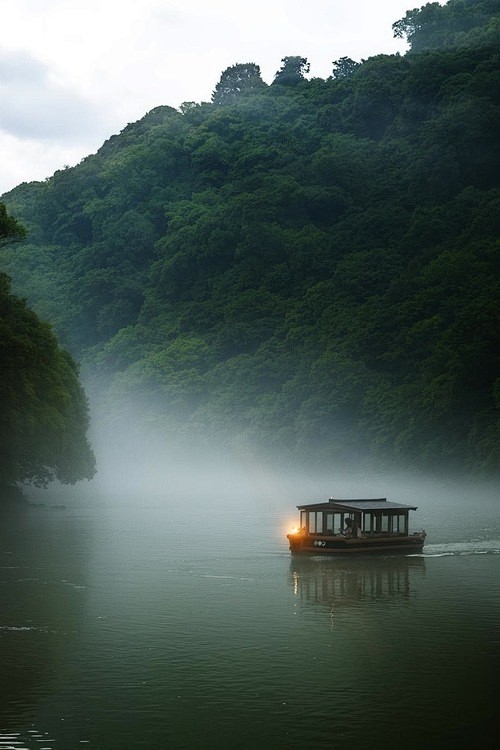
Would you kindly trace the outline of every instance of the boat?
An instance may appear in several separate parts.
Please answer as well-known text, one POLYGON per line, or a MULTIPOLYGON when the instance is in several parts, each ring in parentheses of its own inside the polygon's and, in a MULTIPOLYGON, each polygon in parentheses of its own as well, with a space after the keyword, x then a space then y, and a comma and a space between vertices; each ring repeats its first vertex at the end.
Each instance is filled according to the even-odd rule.
POLYGON ((423 529, 411 534, 409 530, 409 512, 417 510, 417 506, 411 506, 389 501, 385 498, 341 499, 330 498, 327 502, 296 506, 300 513, 300 527, 287 534, 292 555, 347 555, 351 554, 398 553, 408 554, 421 552, 425 543, 426 533, 423 529))

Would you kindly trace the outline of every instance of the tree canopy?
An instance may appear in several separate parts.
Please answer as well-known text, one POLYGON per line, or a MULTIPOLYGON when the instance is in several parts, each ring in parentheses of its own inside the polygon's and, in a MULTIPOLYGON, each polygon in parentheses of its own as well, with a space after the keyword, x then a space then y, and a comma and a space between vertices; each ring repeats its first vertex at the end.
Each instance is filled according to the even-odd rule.
POLYGON ((4 203, 0 203, 0 247, 7 242, 21 239, 26 236, 26 231, 16 220, 16 219, 8 214, 4 203))
POLYGON ((433 49, 447 49, 471 46, 476 47, 485 45, 490 46, 500 43, 500 21, 498 17, 500 6, 500 0, 449 0, 445 6, 435 1, 406 12, 406 16, 393 24, 394 37, 406 39, 413 53, 433 49))
POLYGON ((221 78, 214 91, 212 97, 212 103, 221 105, 234 103, 241 94, 248 93, 254 93, 265 86, 261 76, 260 67, 254 63, 247 63, 245 64, 237 64, 228 68, 222 73, 221 78))
MULTIPOLYGON (((17 482, 30 482, 42 486, 54 479, 72 483, 80 479, 93 477, 96 462, 86 438, 88 422, 87 401, 78 380, 77 369, 71 357, 60 348, 48 324, 41 322, 22 300, 11 293, 9 278, 0 272, 0 410, 2 417, 0 432, 0 487, 17 482)), ((4 204, 0 204, 0 241, 7 241, 24 236, 24 230, 6 211, 4 204)))
POLYGON ((282 65, 275 75, 273 84, 291 85, 295 85, 305 79, 305 75, 310 71, 310 64, 307 59, 299 56, 287 56, 282 59, 282 65))
POLYGON ((333 62, 333 78, 342 78, 347 77, 353 74, 357 67, 358 67, 359 63, 353 60, 349 57, 344 56, 333 62))

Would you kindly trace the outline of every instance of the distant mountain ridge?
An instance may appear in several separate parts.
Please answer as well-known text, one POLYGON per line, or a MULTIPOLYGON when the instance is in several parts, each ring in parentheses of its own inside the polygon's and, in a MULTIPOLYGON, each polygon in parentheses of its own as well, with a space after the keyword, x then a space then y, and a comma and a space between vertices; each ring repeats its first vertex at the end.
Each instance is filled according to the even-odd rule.
POLYGON ((2 269, 12 277, 15 292, 24 295, 40 316, 51 321, 61 341, 81 363, 86 380, 103 416, 137 406, 143 421, 155 429, 167 429, 180 440, 222 440, 243 446, 256 444, 281 456, 313 458, 319 462, 383 462, 424 467, 464 467, 471 472, 497 472, 500 467, 499 407, 500 403, 500 68, 498 51, 500 2, 454 0, 443 6, 432 2, 394 25, 412 44, 408 55, 378 55, 358 64, 337 65, 331 78, 305 80, 303 58, 284 58, 282 73, 271 86, 259 85, 259 67, 252 62, 229 70, 211 103, 187 103, 178 111, 162 105, 105 142, 96 154, 40 183, 22 184, 2 198, 30 234, 23 244, 2 252, 2 269))

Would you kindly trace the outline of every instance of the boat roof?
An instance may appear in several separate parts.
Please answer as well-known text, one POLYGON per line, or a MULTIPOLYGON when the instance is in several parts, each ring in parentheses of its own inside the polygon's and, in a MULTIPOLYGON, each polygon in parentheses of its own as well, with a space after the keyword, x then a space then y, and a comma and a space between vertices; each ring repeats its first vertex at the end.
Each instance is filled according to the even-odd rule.
POLYGON ((417 506, 408 505, 387 501, 387 498, 370 498, 348 499, 337 499, 331 498, 327 501, 322 503, 306 504, 297 506, 298 510, 315 511, 326 511, 349 512, 353 511, 370 512, 380 510, 395 510, 393 511, 417 510, 417 506))

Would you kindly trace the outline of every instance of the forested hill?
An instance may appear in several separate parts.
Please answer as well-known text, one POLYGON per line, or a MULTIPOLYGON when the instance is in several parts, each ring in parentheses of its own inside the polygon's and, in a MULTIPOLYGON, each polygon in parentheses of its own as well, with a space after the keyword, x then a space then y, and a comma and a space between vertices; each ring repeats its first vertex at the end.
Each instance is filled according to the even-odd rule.
MULTIPOLYGON (((61 350, 50 327, 27 308, 25 302, 11 294, 9 279, 4 273, 0 273, 0 446, 0 510, 13 499, 19 500, 21 496, 16 486, 18 482, 30 482, 42 487, 55 478, 64 483, 73 483, 84 478, 91 479, 95 472, 95 460, 86 436, 88 425, 88 409, 85 395, 79 383, 76 366, 67 352, 61 350)), ((0 247, 24 235, 24 229, 6 211, 4 205, 0 202, 0 247)))
POLYGON ((138 404, 145 423, 163 426, 190 440, 221 439, 329 462, 355 460, 497 472, 500 467, 500 282, 500 1, 451 0, 445 7, 432 2, 395 23, 394 32, 409 39, 407 55, 379 55, 359 63, 344 57, 335 61, 330 79, 307 79, 308 61, 301 57, 286 57, 272 84, 263 83, 257 63, 238 64, 223 72, 210 103, 186 103, 178 111, 162 105, 105 142, 98 153, 40 183, 23 184, 4 197, 9 209, 29 230, 28 241, 3 253, 2 267, 42 317, 51 320, 61 340, 84 365, 87 381, 100 385, 100 416, 138 404))

